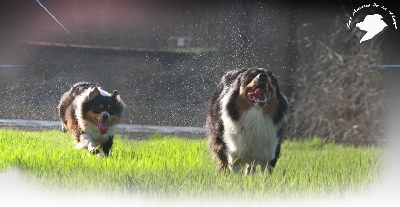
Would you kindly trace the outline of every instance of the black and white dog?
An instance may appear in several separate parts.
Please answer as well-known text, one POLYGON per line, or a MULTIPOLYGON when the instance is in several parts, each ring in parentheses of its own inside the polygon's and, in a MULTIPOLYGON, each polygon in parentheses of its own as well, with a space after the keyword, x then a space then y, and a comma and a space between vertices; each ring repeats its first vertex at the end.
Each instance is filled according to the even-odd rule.
POLYGON ((257 68, 258 69, 244 69, 227 72, 222 78, 214 94, 209 102, 207 114, 207 120, 206 125, 210 148, 214 157, 218 162, 220 171, 227 168, 236 173, 242 170, 247 174, 255 172, 257 165, 260 165, 261 172, 264 173, 267 166, 270 173, 271 173, 276 164, 280 154, 280 148, 283 131, 287 121, 288 115, 288 103, 286 97, 280 92, 277 79, 269 70, 257 68))
POLYGON ((84 148, 88 150, 92 154, 97 154, 100 152, 99 147, 107 157, 113 144, 113 138, 116 132, 116 125, 120 122, 125 106, 117 91, 115 91, 111 94, 103 90, 98 86, 92 83, 86 82, 78 82, 71 87, 70 90, 63 94, 58 105, 59 115, 62 122, 62 127, 63 131, 71 131, 77 149, 84 148))

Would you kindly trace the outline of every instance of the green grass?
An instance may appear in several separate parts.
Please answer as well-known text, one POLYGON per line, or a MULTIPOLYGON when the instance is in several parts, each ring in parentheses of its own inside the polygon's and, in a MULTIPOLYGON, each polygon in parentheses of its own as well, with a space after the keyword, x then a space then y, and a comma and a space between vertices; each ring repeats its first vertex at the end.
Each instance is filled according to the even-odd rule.
POLYGON ((102 190, 112 191, 127 190, 135 193, 163 197, 173 196, 175 197, 224 195, 262 198, 305 195, 312 197, 328 196, 366 189, 378 179, 382 171, 382 149, 378 147, 361 147, 343 146, 332 143, 323 144, 321 139, 315 138, 305 141, 294 141, 288 140, 283 143, 281 157, 272 175, 267 174, 261 177, 259 173, 249 176, 217 172, 216 164, 212 161, 206 139, 195 140, 159 135, 155 135, 148 140, 133 140, 123 139, 117 136, 110 157, 99 158, 88 155, 87 150, 75 150, 69 133, 54 131, 29 132, 7 129, 0 129, 0 172, 10 167, 16 167, 22 169, 26 177, 41 185, 48 187, 59 187, 63 189, 102 190))

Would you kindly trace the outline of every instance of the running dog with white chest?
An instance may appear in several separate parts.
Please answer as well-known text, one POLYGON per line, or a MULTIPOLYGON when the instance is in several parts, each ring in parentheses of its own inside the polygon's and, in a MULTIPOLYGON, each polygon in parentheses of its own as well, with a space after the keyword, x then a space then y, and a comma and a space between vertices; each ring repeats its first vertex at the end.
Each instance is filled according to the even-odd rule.
POLYGON ((84 82, 79 82, 72 86, 70 90, 63 94, 58 107, 59 111, 59 115, 62 122, 62 128, 64 132, 68 130, 72 132, 73 138, 77 149, 84 148, 88 150, 92 154, 97 154, 101 151, 97 148, 99 147, 107 157, 113 144, 113 138, 116 131, 116 126, 120 120, 125 107, 123 102, 116 91, 111 94, 103 90, 99 87, 92 83, 84 82))
POLYGON ((206 128, 210 146, 213 156, 218 162, 220 171, 228 168, 233 172, 237 173, 243 170, 247 174, 255 172, 258 164, 263 174, 268 164, 268 169, 271 174, 276 164, 280 154, 280 148, 283 131, 287 121, 288 113, 288 103, 286 97, 280 92, 277 79, 269 70, 257 68, 258 69, 244 69, 227 72, 223 77, 209 103, 207 114, 206 128))

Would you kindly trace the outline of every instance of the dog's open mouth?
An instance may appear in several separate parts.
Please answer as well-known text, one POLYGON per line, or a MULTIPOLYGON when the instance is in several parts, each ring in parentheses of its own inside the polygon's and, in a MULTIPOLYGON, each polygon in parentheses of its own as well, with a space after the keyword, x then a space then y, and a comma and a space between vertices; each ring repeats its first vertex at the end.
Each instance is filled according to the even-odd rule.
POLYGON ((247 96, 248 100, 255 104, 260 104, 258 105, 262 106, 266 105, 267 101, 268 101, 272 94, 272 91, 268 83, 262 82, 261 82, 254 87, 249 89, 247 92, 247 96))
POLYGON ((97 123, 97 125, 99 129, 101 134, 106 134, 108 129, 108 121, 104 121, 98 120, 97 123))

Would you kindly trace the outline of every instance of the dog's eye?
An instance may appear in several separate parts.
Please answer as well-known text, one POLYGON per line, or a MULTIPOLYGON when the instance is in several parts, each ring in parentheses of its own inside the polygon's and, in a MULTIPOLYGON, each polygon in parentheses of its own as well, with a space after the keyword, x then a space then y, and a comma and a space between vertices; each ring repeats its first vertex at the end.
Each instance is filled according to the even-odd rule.
POLYGON ((97 106, 93 107, 92 111, 94 112, 98 112, 97 113, 102 111, 103 109, 103 105, 99 105, 96 107, 97 106))
POLYGON ((108 110, 110 114, 115 114, 116 113, 114 109, 111 105, 109 105, 107 106, 107 110, 108 110))

